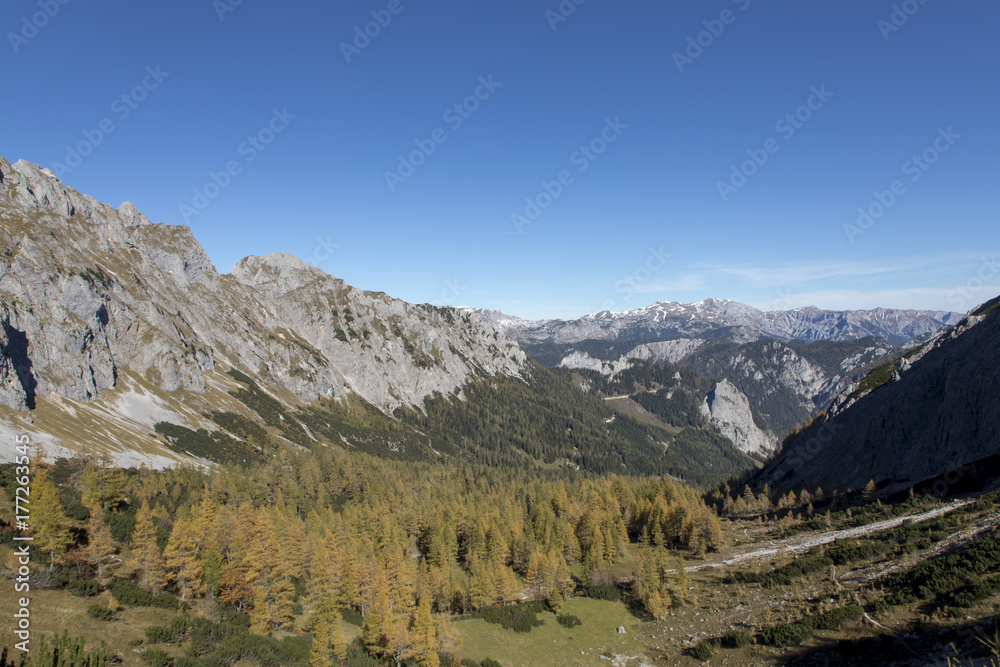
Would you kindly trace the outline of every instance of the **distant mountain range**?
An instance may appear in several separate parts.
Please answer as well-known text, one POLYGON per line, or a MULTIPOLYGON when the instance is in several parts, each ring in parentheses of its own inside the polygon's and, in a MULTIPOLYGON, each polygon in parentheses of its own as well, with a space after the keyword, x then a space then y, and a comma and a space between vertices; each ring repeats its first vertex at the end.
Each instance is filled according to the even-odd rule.
POLYGON ((527 343, 573 343, 586 340, 623 341, 664 341, 693 338, 740 338, 744 341, 762 337, 800 341, 842 341, 870 337, 882 338, 895 347, 926 337, 959 320, 964 314, 944 311, 908 310, 878 308, 873 310, 831 311, 810 307, 784 311, 763 311, 735 301, 712 298, 692 304, 661 302, 627 312, 604 311, 572 320, 524 320, 499 311, 476 310, 477 314, 495 324, 511 339, 527 343))
POLYGON ((559 320, 527 321, 499 311, 472 310, 480 317, 500 328, 509 339, 516 340, 535 360, 550 367, 587 370, 611 376, 638 364, 669 364, 692 370, 719 383, 710 396, 705 396, 705 411, 714 425, 727 435, 742 452, 765 455, 775 449, 784 434, 828 405, 832 398, 881 360, 894 353, 897 346, 908 346, 924 339, 963 317, 953 312, 880 309, 864 311, 825 311, 814 308, 765 312, 734 301, 709 299, 691 304, 664 302, 622 313, 605 311, 569 321, 559 320))

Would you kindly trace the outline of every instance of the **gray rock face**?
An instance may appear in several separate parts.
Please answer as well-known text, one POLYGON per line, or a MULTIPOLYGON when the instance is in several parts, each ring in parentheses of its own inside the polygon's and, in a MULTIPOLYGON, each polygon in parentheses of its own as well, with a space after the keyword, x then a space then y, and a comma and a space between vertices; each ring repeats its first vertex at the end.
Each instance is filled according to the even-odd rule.
POLYGON ((204 392, 207 377, 220 361, 264 380, 304 401, 356 393, 386 411, 419 404, 434 392, 449 394, 477 376, 520 375, 527 360, 521 350, 490 325, 464 311, 403 303, 383 294, 359 291, 291 256, 281 254, 241 259, 228 275, 220 275, 187 227, 152 224, 129 202, 115 209, 65 187, 49 171, 19 160, 14 166, 0 158, 0 342, 0 404, 22 411, 31 408, 32 396, 56 395, 87 403, 114 386, 122 371, 134 372, 163 392, 204 392))
POLYGON ((746 396, 727 380, 721 380, 708 395, 701 407, 701 412, 725 436, 729 438, 737 449, 749 454, 763 455, 773 451, 777 441, 775 434, 765 432, 755 423, 749 401, 746 396))
POLYGON ((683 338, 675 340, 652 342, 639 345, 625 354, 627 358, 660 363, 676 364, 705 345, 708 341, 701 339, 693 339, 683 338))
POLYGON ((897 365, 889 383, 857 397, 852 386, 839 396, 823 421, 813 426, 770 463, 756 478, 759 484, 768 483, 776 490, 825 488, 861 489, 870 478, 899 489, 1000 452, 1000 310, 984 315, 971 315, 932 339, 920 353, 897 365))

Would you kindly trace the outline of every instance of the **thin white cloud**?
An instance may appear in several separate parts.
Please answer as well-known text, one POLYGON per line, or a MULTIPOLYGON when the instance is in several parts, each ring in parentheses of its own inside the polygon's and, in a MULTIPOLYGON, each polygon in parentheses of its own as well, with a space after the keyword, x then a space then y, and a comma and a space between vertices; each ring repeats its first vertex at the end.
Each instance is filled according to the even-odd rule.
POLYGON ((775 301, 749 304, 762 310, 785 309, 812 306, 828 310, 874 309, 879 307, 905 309, 965 312, 1000 294, 1000 285, 989 285, 970 287, 966 285, 953 288, 918 288, 865 291, 859 290, 827 290, 799 293, 790 292, 782 295, 780 306, 776 308, 775 301))
POLYGON ((919 272, 923 273, 952 270, 962 265, 981 260, 981 256, 968 253, 948 253, 939 255, 890 258, 877 261, 848 261, 826 260, 788 263, 774 266, 735 266, 713 265, 704 268, 724 276, 736 276, 756 287, 778 287, 806 283, 819 280, 857 278, 919 272))

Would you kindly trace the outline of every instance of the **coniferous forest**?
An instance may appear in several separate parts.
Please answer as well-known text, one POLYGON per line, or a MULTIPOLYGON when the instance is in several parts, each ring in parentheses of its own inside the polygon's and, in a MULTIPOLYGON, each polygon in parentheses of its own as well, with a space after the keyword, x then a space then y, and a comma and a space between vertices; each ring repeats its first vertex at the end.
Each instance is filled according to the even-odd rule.
MULTIPOLYGON (((160 608, 173 621, 147 629, 143 659, 151 664, 229 664, 244 658, 264 664, 459 664, 463 652, 454 619, 476 616, 516 629, 531 628, 533 609, 559 610, 565 600, 577 595, 619 599, 623 583, 631 605, 654 618, 665 617, 674 597, 683 597, 683 578, 670 574, 679 553, 705 553, 722 538, 718 519, 695 489, 667 480, 392 461, 330 449, 280 454, 268 462, 204 471, 192 468, 124 470, 87 455, 51 464, 35 457, 32 556, 41 569, 33 578, 37 587, 62 589, 90 599, 87 615, 113 624, 124 606, 160 608), (341 631, 345 621, 361 627, 359 636, 349 643, 341 631), (169 657, 159 643, 183 646, 183 655, 169 657)), ((100 664, 115 652, 95 648, 92 654, 63 637, 53 651, 77 652, 100 664)), ((7 569, 13 566, 13 526, 3 525, 2 538, 7 569)), ((568 614, 559 623, 574 623, 568 614)))

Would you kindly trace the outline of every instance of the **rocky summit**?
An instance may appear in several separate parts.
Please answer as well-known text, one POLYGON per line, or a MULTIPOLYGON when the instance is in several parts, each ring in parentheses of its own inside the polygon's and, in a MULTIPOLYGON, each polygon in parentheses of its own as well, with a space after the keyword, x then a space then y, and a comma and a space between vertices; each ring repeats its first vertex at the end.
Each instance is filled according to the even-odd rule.
MULTIPOLYGON (((494 327, 465 311, 408 303, 355 288, 287 254, 244 258, 227 274, 219 274, 187 227, 152 223, 128 201, 116 209, 64 186, 49 170, 22 161, 12 164, 0 157, 0 346, 0 408, 6 416, 1 429, 16 429, 28 425, 50 452, 108 445, 126 459, 157 423, 169 422, 214 430, 202 415, 228 400, 233 388, 232 369, 257 379, 275 399, 291 403, 358 398, 386 412, 419 404, 433 393, 452 394, 473 378, 501 375, 518 378, 525 368, 526 355, 494 327)), ((154 447, 145 460, 156 465, 175 456, 154 447)))

